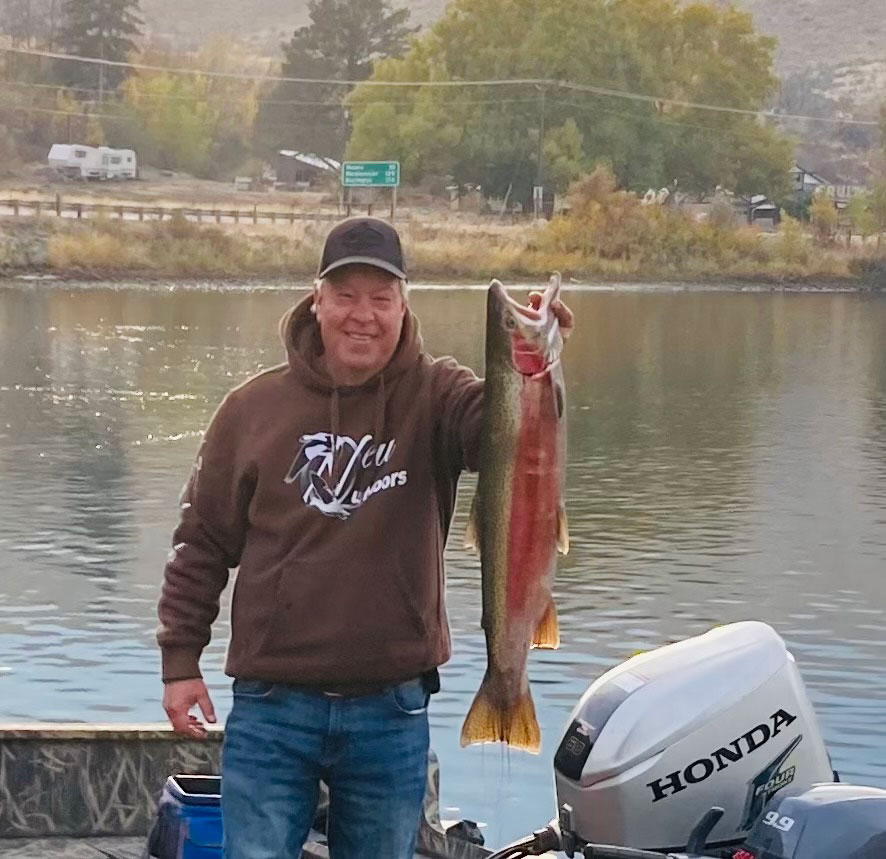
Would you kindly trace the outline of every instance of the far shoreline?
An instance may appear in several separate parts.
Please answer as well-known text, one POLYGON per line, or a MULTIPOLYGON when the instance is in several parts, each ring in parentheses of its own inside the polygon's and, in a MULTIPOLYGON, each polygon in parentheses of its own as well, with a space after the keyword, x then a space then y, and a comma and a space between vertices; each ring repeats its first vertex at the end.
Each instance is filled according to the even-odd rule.
MULTIPOLYGON (((53 289, 66 288, 153 289, 203 291, 225 290, 236 291, 307 291, 311 287, 314 274, 299 272, 284 276, 226 276, 216 273, 185 276, 133 270, 86 270, 0 269, 0 288, 33 287, 53 289)), ((595 292, 718 292, 741 293, 886 293, 886 283, 855 277, 840 278, 804 277, 789 278, 735 277, 638 276, 631 278, 576 277, 564 272, 563 290, 595 292)), ((426 276, 419 270, 410 280, 410 289, 418 291, 462 289, 484 291, 493 277, 498 277, 508 288, 521 289, 541 285, 542 279, 538 277, 489 274, 470 279, 426 276)))

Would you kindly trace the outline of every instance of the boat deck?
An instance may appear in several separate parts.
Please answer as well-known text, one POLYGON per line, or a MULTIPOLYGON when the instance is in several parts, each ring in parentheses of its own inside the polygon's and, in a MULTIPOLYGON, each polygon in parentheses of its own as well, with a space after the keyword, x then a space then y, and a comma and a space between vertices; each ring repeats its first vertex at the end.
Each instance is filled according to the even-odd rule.
MULTIPOLYGON (((219 773, 222 728, 213 728, 204 742, 176 736, 167 725, 30 724, 26 725, 0 725, 0 859, 143 859, 147 834, 154 817, 158 798, 169 775, 183 773, 198 775, 219 773)), ((429 759, 427 788, 418 839, 418 856, 434 859, 484 859, 491 851, 459 838, 448 836, 439 817, 439 766, 432 752, 429 759)), ((324 836, 312 831, 302 859, 329 859, 324 836)))
MULTIPOLYGON (((145 837, 73 838, 58 837, 38 839, 0 839, 0 859, 144 859, 145 837)), ((306 846, 301 859, 328 859, 329 853, 325 846, 317 840, 306 846)))

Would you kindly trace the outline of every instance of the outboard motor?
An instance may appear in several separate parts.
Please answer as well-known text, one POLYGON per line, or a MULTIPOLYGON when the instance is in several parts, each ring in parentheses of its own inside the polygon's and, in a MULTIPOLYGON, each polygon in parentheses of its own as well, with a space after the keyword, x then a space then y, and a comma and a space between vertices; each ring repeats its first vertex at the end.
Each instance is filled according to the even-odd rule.
POLYGON ((744 848, 735 854, 734 859, 883 859, 886 855, 886 791, 871 787, 861 787, 845 784, 818 785, 801 795, 776 798, 768 805, 748 839, 744 848))
POLYGON ((705 839, 707 848, 741 845, 771 799, 789 787, 794 793, 835 777, 797 666, 778 634, 763 622, 741 622, 717 628, 706 634, 638 655, 603 675, 591 685, 576 707, 554 758, 558 807, 568 806, 570 835, 580 843, 619 845, 659 852, 685 851, 690 832, 714 805, 725 810, 705 839))

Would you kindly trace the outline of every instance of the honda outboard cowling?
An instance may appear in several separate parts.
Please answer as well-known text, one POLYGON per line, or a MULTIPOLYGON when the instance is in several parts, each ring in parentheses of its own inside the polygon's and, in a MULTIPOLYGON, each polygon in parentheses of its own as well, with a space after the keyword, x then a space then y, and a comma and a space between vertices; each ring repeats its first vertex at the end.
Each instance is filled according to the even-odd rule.
POLYGON ((776 798, 767 806, 742 851, 736 854, 736 859, 883 859, 886 855, 886 791, 877 788, 838 784, 816 786, 801 795, 776 798))
POLYGON ((589 688, 576 707, 554 758, 558 807, 568 804, 575 836, 585 842, 628 846, 663 852, 684 850, 691 829, 713 805, 726 810, 707 841, 710 847, 742 844, 770 799, 789 786, 794 791, 834 779, 830 762, 795 661, 771 626, 757 622, 742 622, 714 629, 709 633, 636 656, 603 675, 589 688))

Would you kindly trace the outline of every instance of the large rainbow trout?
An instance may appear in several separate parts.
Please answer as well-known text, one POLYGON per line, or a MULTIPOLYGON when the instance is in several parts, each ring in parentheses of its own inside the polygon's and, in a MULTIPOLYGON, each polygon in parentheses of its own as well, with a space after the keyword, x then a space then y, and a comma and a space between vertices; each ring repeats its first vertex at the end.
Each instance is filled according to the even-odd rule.
POLYGON ((488 668, 462 729, 461 745, 500 741, 535 753, 540 749, 540 732, 529 687, 527 664, 529 647, 556 648, 559 644, 559 630, 551 589, 555 573, 557 550, 568 552, 568 530, 562 501, 565 449, 565 396, 560 356, 563 344, 558 322, 550 307, 560 294, 560 276, 553 276, 537 310, 517 304, 498 281, 491 282, 487 302, 483 451, 478 486, 465 543, 481 551, 483 624, 487 642, 488 668))

